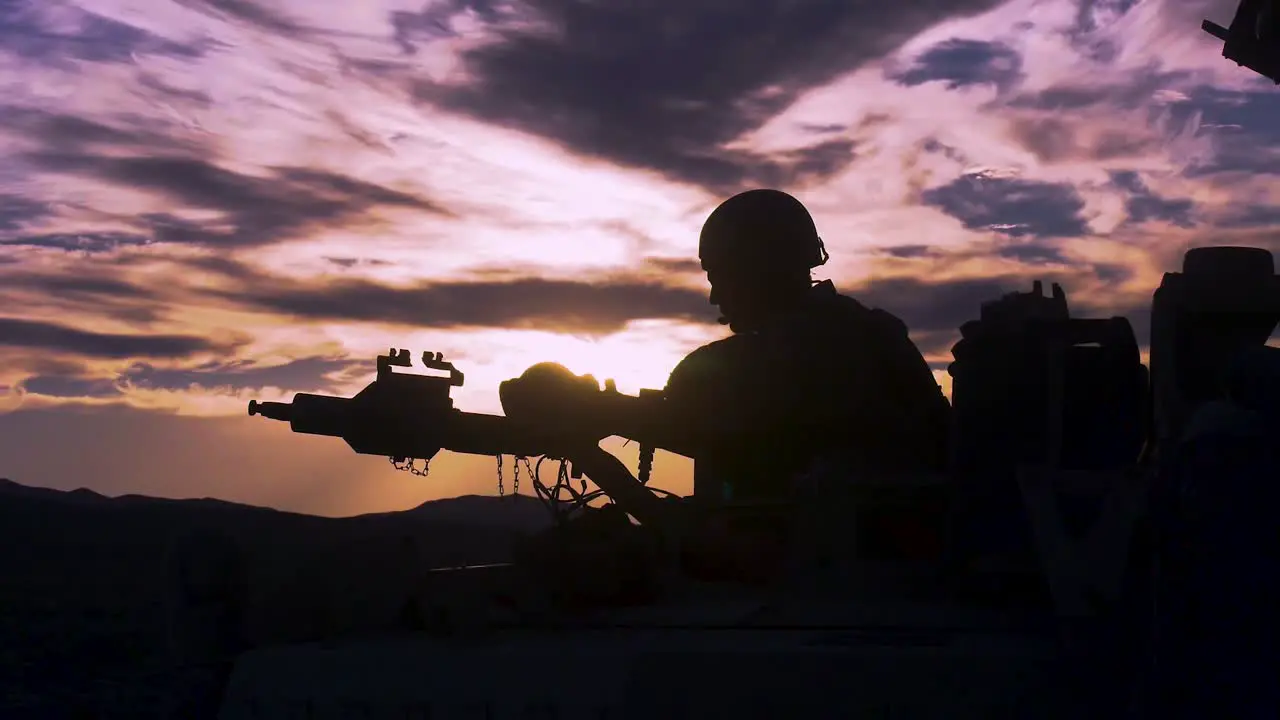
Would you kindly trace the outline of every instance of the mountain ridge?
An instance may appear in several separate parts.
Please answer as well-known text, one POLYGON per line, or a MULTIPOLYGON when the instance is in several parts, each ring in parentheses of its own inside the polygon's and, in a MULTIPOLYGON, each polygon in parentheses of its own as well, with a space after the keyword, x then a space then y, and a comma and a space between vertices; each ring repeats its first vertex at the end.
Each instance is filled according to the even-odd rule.
POLYGON ((318 515, 244 503, 212 497, 166 498, 133 493, 111 496, 84 487, 68 490, 23 484, 8 478, 0 477, 0 502, 13 497, 67 502, 167 506, 177 509, 200 507, 239 511, 277 514, 283 516, 338 521, 385 518, 400 516, 443 520, 471 522, 484 525, 505 524, 502 516, 511 514, 512 509, 522 517, 547 512, 539 499, 529 495, 515 495, 497 496, 470 494, 425 501, 415 506, 399 510, 379 511, 336 517, 318 515))

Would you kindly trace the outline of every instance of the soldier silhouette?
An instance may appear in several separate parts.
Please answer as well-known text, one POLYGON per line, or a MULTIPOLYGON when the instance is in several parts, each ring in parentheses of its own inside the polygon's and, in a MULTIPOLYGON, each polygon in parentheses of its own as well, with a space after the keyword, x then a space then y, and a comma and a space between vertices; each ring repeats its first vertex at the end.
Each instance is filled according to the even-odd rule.
MULTIPOLYGON (((598 383, 547 381, 547 377, 533 372, 503 383, 499 391, 508 417, 536 417, 568 436, 588 439, 566 454, 596 482, 626 469, 596 446, 600 439, 616 434, 695 459, 695 500, 777 500, 791 493, 790 480, 804 474, 816 461, 833 459, 849 470, 884 472, 940 469, 945 462, 950 406, 899 318, 838 293, 830 281, 813 282, 811 272, 829 259, 810 213, 799 200, 779 190, 757 189, 732 196, 711 213, 700 232, 699 256, 711 286, 710 299, 734 334, 695 350, 674 369, 660 397, 637 397, 598 391, 598 383)), ((631 514, 647 501, 629 492, 631 514)))

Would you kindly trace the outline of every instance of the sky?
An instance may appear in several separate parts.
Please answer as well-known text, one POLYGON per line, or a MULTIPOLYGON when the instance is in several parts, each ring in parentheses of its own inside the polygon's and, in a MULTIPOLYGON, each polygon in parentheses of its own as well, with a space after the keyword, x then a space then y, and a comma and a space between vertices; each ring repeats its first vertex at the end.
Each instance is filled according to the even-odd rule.
MULTIPOLYGON (((923 0, 909 3, 827 0, 649 3, 572 0, 0 0, 0 475, 25 484, 171 497, 213 497, 329 516, 386 511, 460 493, 497 493, 495 459, 441 453, 426 479, 395 472, 384 458, 354 455, 340 440, 303 436, 244 413, 248 399, 287 400, 294 392, 354 393, 372 379, 374 357, 391 346, 444 352, 468 377, 454 399, 462 410, 498 413, 497 383, 542 360, 616 380, 621 391, 660 387, 683 354, 723 335, 696 260, 697 228, 720 199, 752 186, 785 188, 810 206, 832 258, 819 272, 842 291, 903 317, 945 387, 949 348, 982 302, 1042 280, 1062 283, 1076 316, 1127 315, 1145 344, 1151 292, 1190 246, 1219 244, 1280 246, 1280 89, 1220 56, 1221 44, 1198 29, 1204 17, 1228 25, 1236 0, 923 0)), ((691 463, 662 453, 655 483, 687 492, 691 463)), ((634 464, 634 446, 608 445, 634 464)))

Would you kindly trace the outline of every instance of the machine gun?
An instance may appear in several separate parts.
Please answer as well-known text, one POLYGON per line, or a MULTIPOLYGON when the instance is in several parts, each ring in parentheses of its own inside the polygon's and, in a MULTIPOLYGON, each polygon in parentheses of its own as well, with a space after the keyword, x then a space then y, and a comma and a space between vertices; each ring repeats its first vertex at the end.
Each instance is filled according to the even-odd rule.
MULTIPOLYGON (((492 456, 514 455, 517 459, 517 479, 522 458, 539 497, 549 504, 558 517, 565 513, 561 492, 568 489, 570 509, 583 505, 600 494, 574 490, 567 481, 588 476, 602 491, 640 522, 662 524, 664 512, 659 498, 602 450, 587 448, 573 457, 561 457, 558 449, 573 444, 575 439, 542 424, 496 415, 466 412, 454 408, 451 390, 464 384, 465 375, 439 353, 424 352, 421 357, 422 368, 446 374, 422 375, 402 371, 413 367, 408 349, 391 349, 387 355, 377 357, 375 380, 351 398, 297 392, 291 403, 249 401, 247 414, 289 423, 292 432, 342 438, 356 453, 387 456, 397 468, 426 476, 430 460, 441 451, 492 456), (543 484, 527 458, 554 456, 561 460, 561 474, 552 488, 543 484)), ((646 481, 653 454, 651 448, 641 450, 641 479, 646 481)), ((568 373, 563 367, 544 363, 531 371, 568 373)), ((602 392, 618 392, 610 386, 602 392)))
POLYGON ((1201 29, 1224 42, 1223 56, 1280 84, 1280 0, 1241 0, 1230 27, 1225 28, 1208 20, 1203 21, 1201 29))

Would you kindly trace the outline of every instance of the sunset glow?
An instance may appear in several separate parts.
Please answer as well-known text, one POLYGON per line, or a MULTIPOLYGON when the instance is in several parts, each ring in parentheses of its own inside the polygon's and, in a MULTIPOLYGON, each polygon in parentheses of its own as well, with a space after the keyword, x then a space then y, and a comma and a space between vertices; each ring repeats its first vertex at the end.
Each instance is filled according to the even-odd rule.
MULTIPOLYGON (((1280 246, 1280 90, 1220 56, 1221 46, 1198 30, 1202 17, 1229 23, 1235 0, 954 0, 921 10, 908 3, 791 3, 771 15, 728 21, 718 3, 672 4, 668 18, 634 4, 377 0, 359 3, 246 0, 21 0, 1 10, 0 197, 0 476, 30 484, 176 496, 211 496, 329 515, 395 509, 451 494, 496 492, 491 458, 439 457, 427 482, 393 473, 382 459, 355 456, 340 441, 301 437, 244 417, 247 399, 282 400, 297 392, 354 393, 372 378, 374 356, 392 346, 445 352, 468 376, 455 401, 464 410, 497 412, 497 383, 547 359, 616 383, 623 392, 659 387, 686 352, 724 335, 696 262, 697 228, 718 201, 742 188, 776 185, 810 206, 833 259, 817 273, 848 294, 903 317, 942 384, 958 325, 976 316, 980 302, 1040 280, 1061 282, 1077 315, 1129 315, 1145 344, 1150 293, 1192 244, 1280 246)), ((671 488, 688 486, 689 463, 669 457, 658 462, 671 488)))

